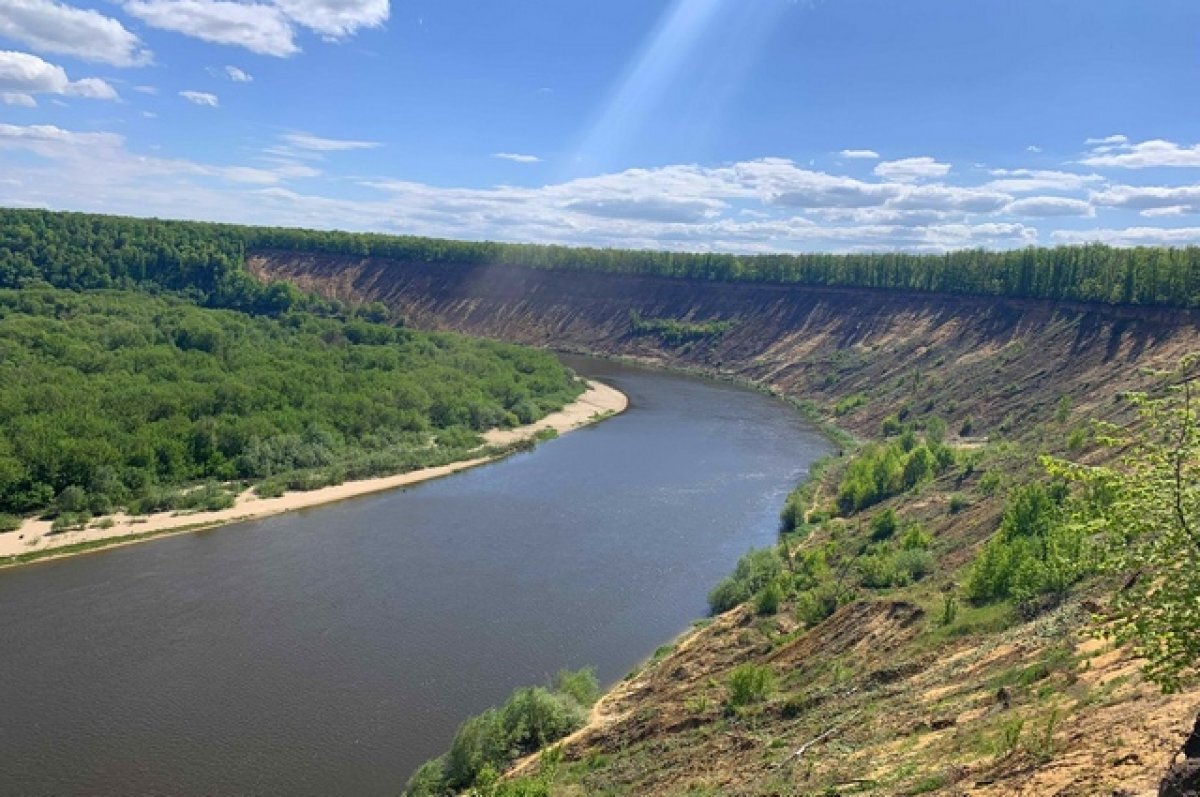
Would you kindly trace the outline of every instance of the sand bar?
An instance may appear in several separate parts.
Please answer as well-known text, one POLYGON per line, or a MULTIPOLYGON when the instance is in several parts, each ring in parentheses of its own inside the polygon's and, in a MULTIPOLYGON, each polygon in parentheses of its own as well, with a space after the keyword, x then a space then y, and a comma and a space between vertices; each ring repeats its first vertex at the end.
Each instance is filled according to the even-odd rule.
MULTIPOLYGON (((310 491, 289 493, 275 498, 259 498, 250 489, 239 495, 234 506, 226 510, 188 513, 169 512, 133 517, 121 513, 111 516, 112 525, 108 528, 93 527, 100 519, 93 519, 86 529, 50 535, 51 521, 27 520, 18 531, 0 534, 0 558, 39 553, 49 554, 58 549, 83 543, 110 542, 118 545, 126 538, 196 530, 308 508, 443 477, 493 461, 496 457, 481 457, 390 476, 354 481, 310 491)), ((535 423, 513 429, 488 431, 483 435, 488 445, 502 447, 532 438, 540 431, 552 429, 562 434, 624 411, 628 405, 627 397, 616 389, 599 382, 589 381, 587 390, 575 402, 535 423)))

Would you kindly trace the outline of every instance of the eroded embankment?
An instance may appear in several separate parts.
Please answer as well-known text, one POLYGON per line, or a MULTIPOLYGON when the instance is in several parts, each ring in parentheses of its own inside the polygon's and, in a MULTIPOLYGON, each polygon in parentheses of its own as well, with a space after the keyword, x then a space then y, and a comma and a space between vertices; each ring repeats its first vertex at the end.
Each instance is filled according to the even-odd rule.
POLYGON ((981 468, 961 467, 842 524, 851 536, 887 508, 931 533, 937 570, 901 600, 870 591, 810 631, 800 626, 790 603, 768 618, 742 609, 724 616, 606 697, 596 722, 568 743, 556 793, 713 794, 873 793, 1080 795, 1150 792, 1200 705, 1200 690, 1164 698, 1141 678, 1135 660, 1088 637, 1091 613, 1103 610, 1103 591, 1086 591, 1060 607, 1026 618, 979 610, 945 627, 940 608, 983 541, 995 531, 1008 489, 1041 476, 1035 455, 1046 451, 1092 462, 1106 455, 1087 437, 1091 420, 1128 420, 1117 394, 1153 384, 1146 372, 1172 366, 1185 353, 1200 349, 1200 317, 1194 312, 870 291, 701 282, 516 268, 465 267, 261 252, 249 261, 258 275, 293 281, 332 297, 388 303, 419 328, 452 330, 531 344, 637 358, 744 378, 812 404, 815 413, 866 438, 877 436, 883 419, 944 419, 959 450, 987 448, 981 461, 1001 485, 984 488, 981 468), (725 701, 732 668, 748 663, 771 668, 778 683, 775 697, 753 712, 729 712, 725 701), (632 316, 669 323, 732 322, 712 335, 687 327, 683 339, 636 326, 632 316))
POLYGON ((279 252, 253 255, 248 264, 259 276, 289 280, 327 296, 389 304, 417 328, 450 330, 534 345, 642 358, 740 376, 828 408, 864 393, 870 399, 837 415, 839 426, 872 432, 879 419, 907 404, 918 410, 930 405, 954 427, 969 418, 982 432, 1036 420, 1049 403, 1069 395, 1077 411, 1102 413, 1115 394, 1143 383, 1138 369, 1168 365, 1200 343, 1200 312, 908 293, 688 281, 582 272, 401 262, 279 252), (726 333, 670 347, 653 334, 633 335, 631 313, 650 319, 733 322, 726 333))

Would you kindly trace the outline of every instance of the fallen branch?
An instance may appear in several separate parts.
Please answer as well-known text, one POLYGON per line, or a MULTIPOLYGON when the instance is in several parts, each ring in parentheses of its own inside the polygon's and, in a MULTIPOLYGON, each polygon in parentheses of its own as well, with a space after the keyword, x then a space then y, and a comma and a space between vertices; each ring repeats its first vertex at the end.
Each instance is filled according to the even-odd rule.
POLYGON ((786 759, 782 762, 780 766, 790 763, 795 759, 801 758, 810 748, 819 743, 826 740, 843 727, 857 718, 861 711, 857 711, 850 715, 840 724, 831 726, 819 735, 810 740, 797 749, 786 759))

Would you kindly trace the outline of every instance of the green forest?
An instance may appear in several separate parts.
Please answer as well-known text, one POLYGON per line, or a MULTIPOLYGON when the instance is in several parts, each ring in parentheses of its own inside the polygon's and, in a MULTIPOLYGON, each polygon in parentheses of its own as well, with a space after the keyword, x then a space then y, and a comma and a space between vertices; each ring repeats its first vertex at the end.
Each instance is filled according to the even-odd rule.
POLYGON ((271 314, 314 301, 288 285, 258 285, 242 267, 247 252, 284 250, 391 258, 403 262, 444 263, 448 266, 490 264, 722 281, 897 290, 1119 304, 1200 307, 1200 247, 1115 248, 1097 244, 1007 251, 964 250, 940 255, 894 253, 878 254, 745 255, 624 250, 440 240, 428 238, 138 219, 33 210, 0 209, 0 287, 17 288, 41 281, 63 288, 127 287, 147 283, 186 293, 203 304, 271 314))
MULTIPOLYGON (((583 391, 581 384, 547 352, 444 334, 427 334, 364 319, 361 312, 332 318, 293 309, 267 316, 199 307, 178 296, 114 290, 78 292, 42 287, 0 292, 0 514, 44 513, 68 526, 121 507, 141 512, 186 508, 222 508, 233 499, 225 484, 258 482, 260 493, 270 494, 446 463, 466 457, 482 443, 479 431, 528 423, 564 406, 583 391)), ((68 264, 90 262, 90 254, 73 249, 62 252, 63 274, 82 275, 68 264)))

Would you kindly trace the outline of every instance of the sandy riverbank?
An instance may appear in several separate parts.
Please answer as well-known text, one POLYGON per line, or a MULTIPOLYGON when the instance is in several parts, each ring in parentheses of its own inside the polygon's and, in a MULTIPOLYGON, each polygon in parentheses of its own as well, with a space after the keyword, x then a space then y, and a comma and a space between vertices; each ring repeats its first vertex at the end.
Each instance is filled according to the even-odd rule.
MULTIPOLYGON (((233 508, 218 511, 183 513, 168 512, 136 517, 119 514, 110 517, 114 525, 104 529, 93 527, 101 519, 94 519, 87 529, 50 535, 50 521, 27 520, 18 531, 0 535, 0 558, 44 553, 51 554, 56 550, 87 543, 109 543, 116 545, 135 537, 140 541, 153 536, 212 527, 311 507, 414 484, 449 475, 493 461, 494 457, 481 457, 440 466, 384 477, 349 482, 312 491, 288 493, 276 498, 259 498, 250 489, 239 495, 233 508)), ((534 437, 538 432, 549 429, 565 433, 627 409, 628 398, 616 389, 598 382, 590 381, 586 392, 573 403, 535 423, 509 430, 492 430, 483 435, 489 445, 502 447, 534 437)))

